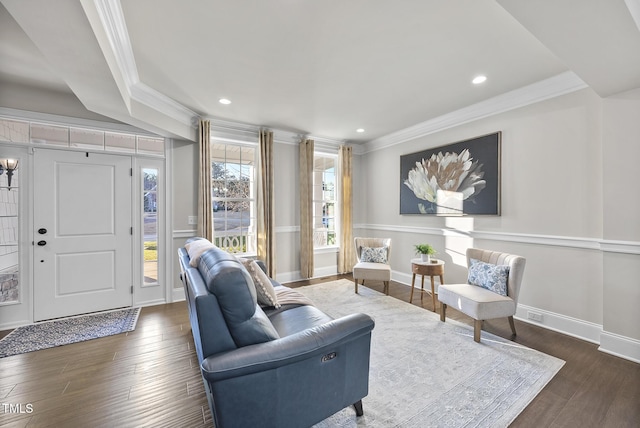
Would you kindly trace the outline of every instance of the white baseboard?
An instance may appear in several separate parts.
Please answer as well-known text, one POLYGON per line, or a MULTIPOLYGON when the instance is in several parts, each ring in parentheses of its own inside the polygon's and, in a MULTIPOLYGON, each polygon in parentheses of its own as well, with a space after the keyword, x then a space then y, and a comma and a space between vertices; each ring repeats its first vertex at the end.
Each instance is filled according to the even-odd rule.
POLYGON ((639 363, 640 363, 640 341, 608 332, 602 331, 599 350, 603 352, 639 363))
POLYGON ((133 307, 146 307, 159 305, 168 303, 163 299, 154 299, 152 300, 151 300, 136 302, 133 307))
MULTIPOLYGON (((521 304, 519 304, 515 315, 516 319, 573 337, 600 345, 599 350, 628 360, 640 363, 640 341, 627 337, 604 331, 601 325, 521 304), (541 316, 541 321, 536 321, 529 318, 530 313, 541 316)), ((392 271, 392 280, 410 286, 412 275, 402 272, 392 271)), ((419 282, 415 287, 420 287, 419 282)))
POLYGON ((593 343, 599 344, 602 332, 602 325, 597 324, 556 313, 521 304, 518 305, 515 318, 521 321, 536 325, 570 336, 593 343), (537 321, 529 318, 530 313, 542 316, 541 320, 537 321))
POLYGON ((18 320, 20 321, 15 321, 7 323, 4 323, 0 324, 0 331, 11 330, 27 325, 32 324, 32 320, 18 320))
MULTIPOLYGON (((299 271, 291 271, 293 272, 276 273, 276 280, 281 283, 293 282, 308 279, 306 278, 302 278, 299 271)), ((314 275, 311 279, 326 277, 326 276, 337 275, 337 265, 314 269, 314 275)))
POLYGON ((182 301, 186 300, 184 288, 173 288, 172 291, 172 302, 175 302, 182 301))

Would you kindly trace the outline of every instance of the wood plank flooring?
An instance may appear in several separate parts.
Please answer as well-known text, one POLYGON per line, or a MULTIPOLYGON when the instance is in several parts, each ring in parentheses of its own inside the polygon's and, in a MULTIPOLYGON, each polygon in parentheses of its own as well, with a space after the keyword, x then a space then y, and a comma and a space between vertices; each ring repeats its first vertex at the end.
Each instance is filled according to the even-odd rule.
MULTIPOLYGON (((135 332, 0 359, 0 427, 213 427, 199 370, 189 324, 186 303, 177 303, 143 308, 135 332)), ((598 351, 596 345, 516 320, 517 335, 516 342, 565 360, 566 364, 514 422, 511 427, 640 427, 640 365, 598 351)), ((506 338, 512 337, 508 323, 505 319, 485 321, 485 330, 506 338)), ((391 282, 390 295, 408 303, 410 290, 406 285, 391 282)), ((413 304, 431 311, 433 303, 427 294, 422 300, 414 295, 413 304)), ((342 275, 286 285, 297 287, 337 279, 342 275)), ((450 308, 447 316, 471 325, 471 320, 450 308)), ((382 292, 382 284, 371 283, 366 285, 382 292)))

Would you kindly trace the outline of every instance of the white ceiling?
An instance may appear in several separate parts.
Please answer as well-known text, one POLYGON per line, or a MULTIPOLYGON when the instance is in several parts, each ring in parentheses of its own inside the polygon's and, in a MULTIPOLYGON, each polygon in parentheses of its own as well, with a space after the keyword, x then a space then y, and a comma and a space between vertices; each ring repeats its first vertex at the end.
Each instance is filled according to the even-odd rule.
MULTIPOLYGON (((640 0, 496 0, 272 0, 268 1, 208 0, 28 0, 0 0, 0 83, 1 87, 26 86, 73 93, 89 111, 164 135, 192 138, 197 117, 213 118, 215 123, 229 122, 270 127, 301 134, 357 143, 379 140, 471 106, 521 93, 523 88, 538 90, 543 82, 555 81, 559 93, 587 85, 603 97, 640 87, 640 30, 632 15, 640 10, 640 0), (472 77, 485 73, 489 79, 479 87, 471 84, 472 77), (217 101, 224 96, 233 102, 226 107, 217 101)), ((0 90, 0 107, 13 107, 13 99, 0 90)))

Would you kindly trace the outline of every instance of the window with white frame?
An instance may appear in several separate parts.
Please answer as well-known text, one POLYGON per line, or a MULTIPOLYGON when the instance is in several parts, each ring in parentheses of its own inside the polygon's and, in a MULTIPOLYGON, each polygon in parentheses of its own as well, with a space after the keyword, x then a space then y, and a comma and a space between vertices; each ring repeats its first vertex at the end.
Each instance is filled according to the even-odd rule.
POLYGON ((250 145, 239 143, 224 143, 212 141, 211 146, 212 170, 212 182, 211 186, 213 217, 213 235, 214 243, 219 247, 233 253, 250 254, 255 254, 257 250, 256 231, 256 177, 257 145, 250 145))
POLYGON ((142 218, 143 226, 142 230, 143 236, 143 286, 146 286, 158 284, 158 183, 159 170, 156 168, 142 168, 141 173, 142 196, 143 196, 142 218))
POLYGON ((314 155, 313 186, 313 217, 312 221, 313 227, 314 248, 318 248, 337 245, 337 227, 338 225, 336 207, 338 183, 337 168, 337 155, 316 153, 314 155))

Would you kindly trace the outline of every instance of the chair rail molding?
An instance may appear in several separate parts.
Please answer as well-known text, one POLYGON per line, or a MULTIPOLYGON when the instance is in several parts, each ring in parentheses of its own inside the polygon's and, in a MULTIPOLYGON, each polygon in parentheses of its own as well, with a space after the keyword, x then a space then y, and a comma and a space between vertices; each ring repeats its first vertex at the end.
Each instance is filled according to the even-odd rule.
POLYGON ((444 236, 464 236, 476 239, 503 241, 521 243, 584 249, 627 254, 640 254, 640 242, 635 241, 605 240, 600 238, 578 237, 536 234, 529 234, 514 232, 504 232, 473 230, 469 231, 449 228, 370 224, 355 224, 353 229, 375 230, 379 231, 429 235, 444 236))

